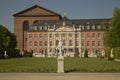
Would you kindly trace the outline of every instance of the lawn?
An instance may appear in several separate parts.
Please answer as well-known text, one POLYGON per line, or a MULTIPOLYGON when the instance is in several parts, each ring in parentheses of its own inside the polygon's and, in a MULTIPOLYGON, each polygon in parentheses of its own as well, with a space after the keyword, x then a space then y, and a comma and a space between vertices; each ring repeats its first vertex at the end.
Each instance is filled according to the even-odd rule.
MULTIPOLYGON (((58 59, 54 58, 14 58, 12 59, 8 59, 0 60, 0 72, 34 72, 55 73, 57 72, 57 62, 56 60, 58 59)), ((105 59, 95 58, 65 58, 65 72, 120 72, 120 62, 114 61, 109 61, 105 59)))

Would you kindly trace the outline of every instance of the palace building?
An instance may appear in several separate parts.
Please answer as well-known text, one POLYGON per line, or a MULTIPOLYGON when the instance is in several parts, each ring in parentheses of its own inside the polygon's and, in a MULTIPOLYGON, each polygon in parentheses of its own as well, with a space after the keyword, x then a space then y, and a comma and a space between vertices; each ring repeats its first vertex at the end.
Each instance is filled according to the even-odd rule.
POLYGON ((101 23, 104 22, 110 22, 111 19, 70 19, 65 16, 63 17, 59 14, 50 10, 44 8, 37 5, 36 5, 32 7, 15 14, 14 15, 14 28, 17 41, 17 50, 18 48, 21 52, 24 51, 32 52, 37 54, 41 54, 46 53, 47 56, 49 57, 53 57, 57 56, 57 47, 60 40, 62 40, 64 52, 64 56, 66 56, 73 57, 78 56, 82 57, 84 54, 86 50, 87 50, 90 57, 92 57, 96 56, 95 53, 95 51, 100 51, 100 52, 104 51, 104 46, 103 44, 104 40, 103 38, 106 30, 101 27, 101 23))

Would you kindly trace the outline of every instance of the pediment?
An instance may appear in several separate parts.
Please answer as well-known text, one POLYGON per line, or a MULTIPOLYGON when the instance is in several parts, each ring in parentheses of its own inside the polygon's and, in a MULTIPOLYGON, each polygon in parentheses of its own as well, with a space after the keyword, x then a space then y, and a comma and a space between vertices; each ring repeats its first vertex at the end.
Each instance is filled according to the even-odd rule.
POLYGON ((51 15, 56 15, 60 16, 60 15, 54 12, 44 8, 37 5, 36 5, 32 7, 22 11, 18 13, 14 14, 14 16, 45 16, 48 15, 46 16, 50 15, 53 16, 51 15))
POLYGON ((66 27, 61 27, 56 29, 56 31, 74 31, 74 29, 73 28, 69 26, 64 26, 66 27))

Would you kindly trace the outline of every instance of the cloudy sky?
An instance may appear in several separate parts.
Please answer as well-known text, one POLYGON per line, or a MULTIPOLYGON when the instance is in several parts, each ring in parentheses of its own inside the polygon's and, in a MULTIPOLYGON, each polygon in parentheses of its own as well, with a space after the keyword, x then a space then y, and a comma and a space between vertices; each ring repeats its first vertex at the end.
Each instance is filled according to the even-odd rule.
POLYGON ((73 19, 82 19, 99 18, 111 18, 113 14, 113 11, 115 7, 120 8, 120 0, 0 0, 0 24, 1 24, 8 28, 10 31, 14 32, 14 23, 13 14, 17 13, 18 12, 28 8, 37 4, 38 5, 53 11, 58 13, 62 15, 63 17, 64 13, 66 13, 68 18, 73 19))

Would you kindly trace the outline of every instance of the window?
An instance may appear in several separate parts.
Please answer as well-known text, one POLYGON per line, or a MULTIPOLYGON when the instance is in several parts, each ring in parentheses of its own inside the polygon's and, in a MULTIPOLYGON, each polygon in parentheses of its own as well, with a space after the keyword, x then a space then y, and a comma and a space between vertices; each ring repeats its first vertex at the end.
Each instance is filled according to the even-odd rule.
POLYGON ((47 46, 47 41, 45 41, 44 44, 44 46, 47 46))
POLYGON ((38 27, 36 26, 34 26, 34 30, 38 30, 38 27))
POLYGON ((92 41, 92 46, 95 46, 95 41, 92 41))
POLYGON ((34 44, 34 46, 37 46, 37 41, 35 41, 34 44))
POLYGON ((61 36, 64 37, 65 37, 65 33, 62 33, 61 36))
POLYGON ((23 30, 27 31, 29 28, 29 22, 28 21, 24 21, 23 24, 23 30))
POLYGON ((81 36, 81 38, 84 38, 84 33, 82 33, 81 36))
POLYGON ((72 33, 69 33, 69 37, 72 37, 72 33))
POLYGON ((90 26, 89 25, 85 26, 88 28, 86 29, 90 29, 90 26))
POLYGON ((40 40, 39 45, 42 46, 42 41, 41 42, 40 40))
POLYGON ((54 35, 57 37, 59 37, 59 34, 57 33, 54 35))
POLYGON ((34 34, 34 38, 38 38, 38 35, 36 34, 34 34))
POLYGON ((30 41, 29 44, 29 46, 32 46, 32 41, 30 41))
POLYGON ((89 46, 89 41, 87 41, 87 46, 89 46))
POLYGON ((92 38, 95 38, 95 33, 92 33, 92 38))
POLYGON ((63 40, 63 46, 65 46, 65 40, 63 40))
POLYGON ((42 26, 40 26, 39 29, 42 30, 42 26))
POLYGON ((99 39, 101 35, 99 34, 101 33, 98 33, 98 37, 99 39))
POLYGON ((84 29, 84 25, 82 25, 82 29, 84 29))
POLYGON ((87 34, 87 38, 90 38, 90 34, 88 32, 87 34))
POLYGON ((45 30, 49 29, 46 27, 48 26, 43 27, 45 28, 45 30))
POLYGON ((32 34, 29 34, 29 38, 32 38, 32 34))
POLYGON ((50 41, 50 46, 52 46, 52 41, 50 41))
POLYGON ((76 41, 76 46, 79 46, 79 41, 76 41))
POLYGON ((69 46, 72 46, 73 44, 72 40, 69 40, 69 46))
POLYGON ((69 52, 73 52, 73 49, 71 48, 69 48, 69 52))
POLYGON ((97 29, 101 29, 101 26, 99 25, 98 24, 97 29))
POLYGON ((81 46, 84 46, 84 41, 82 41, 81 44, 81 46))
POLYGON ((75 33, 77 34, 75 34, 76 38, 79 38, 79 34, 75 33))
POLYGON ((42 38, 42 34, 39 34, 39 37, 42 38))
POLYGON ((44 38, 47 39, 47 34, 44 34, 44 38))
POLYGON ((56 46, 58 46, 59 42, 60 41, 56 40, 56 46))
POLYGON ((49 34, 49 37, 52 38, 52 34, 49 34))
POLYGON ((100 41, 98 41, 98 46, 100 46, 100 41))
POLYGON ((95 25, 94 26, 93 24, 92 29, 95 29, 95 25))

